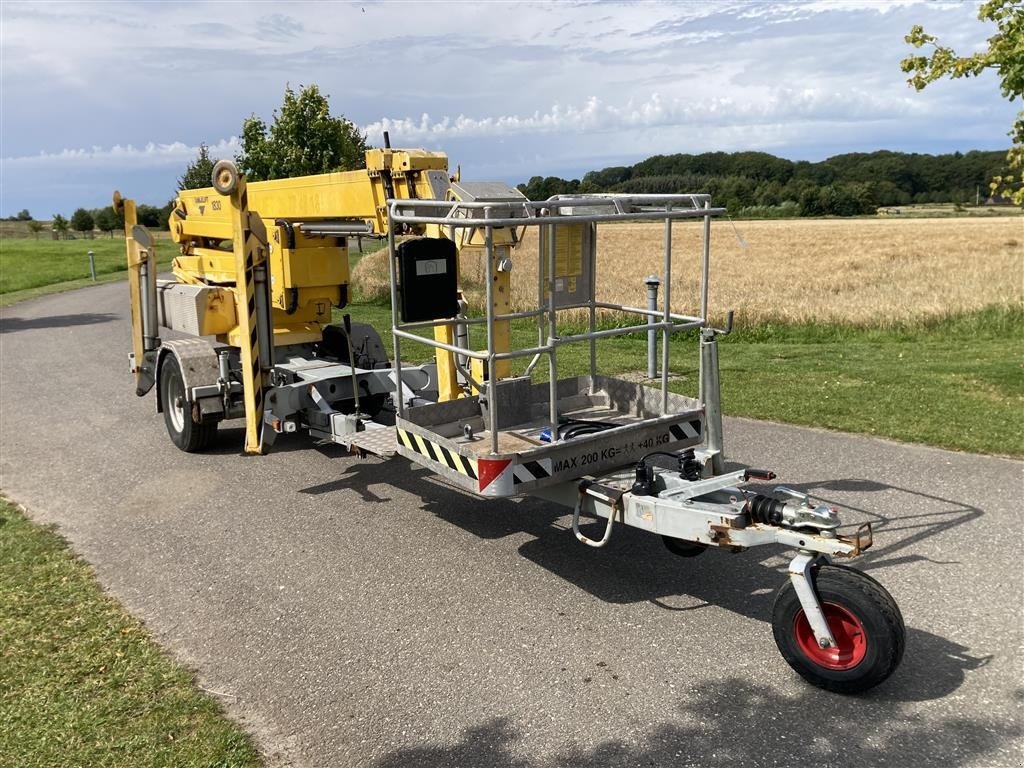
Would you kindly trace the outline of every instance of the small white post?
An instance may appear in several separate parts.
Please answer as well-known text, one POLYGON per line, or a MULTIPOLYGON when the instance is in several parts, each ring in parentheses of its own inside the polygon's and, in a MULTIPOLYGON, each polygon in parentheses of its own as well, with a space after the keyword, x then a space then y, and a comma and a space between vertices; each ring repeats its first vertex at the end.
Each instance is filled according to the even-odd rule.
MULTIPOLYGON (((658 296, 660 281, 657 275, 651 274, 644 279, 647 291, 647 307, 652 313, 647 315, 647 321, 650 326, 658 321, 653 313, 658 309, 658 296)), ((647 342, 647 378, 652 379, 657 377, 657 330, 649 330, 647 342)))

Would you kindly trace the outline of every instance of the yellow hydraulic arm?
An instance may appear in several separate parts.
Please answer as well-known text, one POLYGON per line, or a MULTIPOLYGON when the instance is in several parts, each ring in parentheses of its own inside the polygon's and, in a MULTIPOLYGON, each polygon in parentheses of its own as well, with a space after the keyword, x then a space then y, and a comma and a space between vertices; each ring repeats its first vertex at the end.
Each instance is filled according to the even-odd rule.
MULTIPOLYGON (((188 331, 238 349, 242 370, 246 425, 245 451, 262 453, 273 434, 263 435, 263 402, 276 347, 319 342, 332 310, 347 305, 349 284, 348 239, 353 236, 383 236, 388 234, 388 199, 458 199, 458 187, 449 176, 445 153, 387 147, 366 152, 366 169, 249 183, 232 163, 223 161, 216 165, 212 187, 179 191, 169 219, 170 236, 181 248, 171 267, 178 284, 195 287, 204 297, 194 310, 195 323, 188 331)), ((154 386, 158 351, 156 269, 151 240, 143 228, 136 225, 135 204, 115 193, 115 207, 124 212, 132 312, 133 371, 140 395, 154 386)), ((505 314, 509 306, 509 273, 497 265, 508 257, 514 238, 509 231, 494 232, 496 312, 505 314)), ((436 351, 440 401, 454 399, 465 394, 459 384, 454 355, 441 349, 436 351)), ((486 257, 482 233, 455 239, 460 259, 486 257)), ((510 341, 507 321, 496 324, 495 351, 507 351, 510 341)), ((449 236, 448 229, 429 224, 423 231, 405 228, 399 235, 449 236)), ((452 326, 435 326, 435 337, 452 344, 452 326)), ((501 379, 508 375, 508 361, 500 361, 489 374, 501 379)), ((484 371, 476 366, 471 372, 475 381, 484 381, 484 371)))
MULTIPOLYGON (((319 341, 321 326, 330 321, 331 308, 346 305, 349 279, 347 249, 335 245, 325 234, 382 236, 388 234, 387 199, 442 199, 453 196, 446 154, 418 149, 394 149, 387 147, 366 152, 366 169, 251 183, 246 183, 248 209, 260 217, 269 235, 268 240, 273 335, 277 345, 319 341)), ((239 283, 234 253, 222 245, 234 235, 230 209, 213 188, 180 191, 169 221, 172 238, 180 244, 182 253, 172 264, 176 278, 184 283, 230 285, 239 283)), ((443 350, 436 351, 441 401, 461 396, 453 355, 443 350)), ((495 269, 497 312, 508 312, 510 286, 509 273, 495 269)), ((485 258, 481 234, 474 239, 457 239, 461 262, 467 258, 485 258)), ((244 324, 239 322, 218 335, 219 340, 237 347, 245 346, 244 324)), ((495 349, 508 350, 510 341, 508 322, 497 323, 495 349)), ((495 238, 497 262, 509 255, 510 235, 498 232, 495 238)), ((434 335, 451 344, 452 328, 438 326, 434 335)), ((399 233, 447 237, 445 229, 431 226, 431 231, 399 233)), ((508 375, 509 362, 500 360, 494 373, 499 379, 508 375)), ((482 380, 482 370, 475 370, 474 379, 482 380)))
MULTIPOLYGON (((279 345, 319 341, 321 326, 330 321, 331 306, 342 307, 347 303, 349 277, 347 248, 339 237, 387 234, 386 200, 390 197, 434 197, 448 187, 447 158, 444 154, 415 150, 374 149, 367 152, 367 169, 277 180, 247 183, 248 209, 260 217, 268 234, 271 301, 274 333, 279 345)), ((224 246, 234 235, 230 207, 213 188, 180 191, 168 222, 172 237, 182 248, 172 267, 177 279, 185 283, 229 286, 239 282, 233 252, 224 246)), ((224 342, 240 347, 245 339, 237 327, 217 335, 224 342)))
POLYGON ((229 197, 232 229, 233 254, 235 259, 235 273, 238 278, 235 295, 239 329, 245 330, 239 345, 246 425, 244 451, 250 454, 264 453, 264 423, 264 388, 269 382, 265 379, 273 363, 273 336, 270 323, 267 259, 268 246, 266 229, 259 216, 249 211, 247 187, 244 177, 238 172, 233 163, 222 161, 214 167, 213 178, 217 193, 229 197))

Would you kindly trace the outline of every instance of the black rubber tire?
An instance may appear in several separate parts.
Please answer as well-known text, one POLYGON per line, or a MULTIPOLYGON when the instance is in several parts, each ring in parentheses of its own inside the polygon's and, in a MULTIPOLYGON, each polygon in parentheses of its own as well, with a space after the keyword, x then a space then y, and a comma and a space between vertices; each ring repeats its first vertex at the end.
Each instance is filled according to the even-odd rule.
POLYGON ((169 354, 163 359, 160 369, 160 389, 161 405, 167 430, 172 442, 183 451, 191 453, 204 451, 213 440, 216 434, 218 422, 214 421, 200 424, 193 421, 190 409, 175 402, 184 395, 184 382, 178 360, 173 354, 169 354))
POLYGON ((662 535, 662 539, 665 546, 669 551, 675 555, 682 557, 695 557, 701 555, 708 549, 708 545, 688 541, 664 535, 662 535))
POLYGON ((808 655, 798 641, 797 622, 803 611, 791 581, 787 581, 778 592, 774 603, 772 621, 774 638, 782 656, 792 668, 811 684, 829 691, 846 694, 860 693, 880 684, 896 670, 903 656, 905 644, 905 628, 901 612, 892 597, 875 579, 853 568, 834 565, 824 565, 814 570, 812 576, 819 599, 825 608, 830 604, 845 610, 860 622, 866 642, 864 657, 854 666, 843 669, 833 669, 822 665, 808 655))

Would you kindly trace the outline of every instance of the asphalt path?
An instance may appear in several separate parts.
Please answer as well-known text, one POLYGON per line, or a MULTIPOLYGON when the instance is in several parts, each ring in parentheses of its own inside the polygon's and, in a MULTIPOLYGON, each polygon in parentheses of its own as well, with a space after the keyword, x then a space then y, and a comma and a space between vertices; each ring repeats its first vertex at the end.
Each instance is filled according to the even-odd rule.
POLYGON ((1024 760, 1024 699, 1021 506, 1024 473, 1020 462, 746 420, 726 420, 726 446, 731 460, 774 469, 784 482, 846 508, 844 522, 874 521, 877 545, 858 562, 899 601, 908 629, 904 663, 887 683, 860 697, 841 697, 807 686, 783 661, 772 640, 770 614, 774 592, 785 580, 786 552, 772 548, 676 559, 652 536, 620 527, 603 551, 577 544, 563 511, 535 500, 483 501, 451 489, 403 460, 357 459, 296 437, 281 441, 267 457, 242 457, 242 430, 225 427, 208 455, 184 455, 169 442, 151 396, 136 399, 128 369, 127 289, 119 282, 0 308, 0 486, 40 521, 56 524, 103 582, 258 740, 271 766, 571 766, 1020 766, 1024 760))

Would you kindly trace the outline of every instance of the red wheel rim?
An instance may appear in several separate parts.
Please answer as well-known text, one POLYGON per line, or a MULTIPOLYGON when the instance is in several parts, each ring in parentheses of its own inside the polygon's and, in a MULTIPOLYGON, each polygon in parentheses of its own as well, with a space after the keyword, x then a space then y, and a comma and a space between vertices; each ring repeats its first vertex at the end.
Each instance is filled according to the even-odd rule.
POLYGON ((842 606, 832 603, 823 603, 822 608, 829 628, 838 645, 834 648, 820 648, 803 610, 799 610, 794 621, 794 631, 797 642, 803 653, 816 665, 832 670, 848 670, 858 665, 865 657, 867 650, 867 637, 862 624, 858 618, 842 606))

